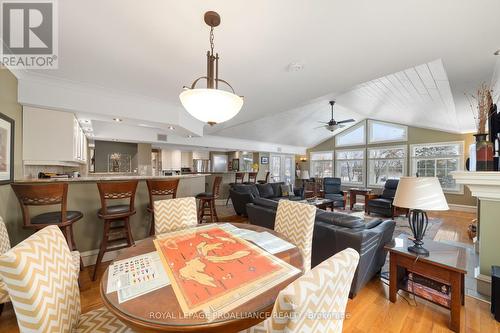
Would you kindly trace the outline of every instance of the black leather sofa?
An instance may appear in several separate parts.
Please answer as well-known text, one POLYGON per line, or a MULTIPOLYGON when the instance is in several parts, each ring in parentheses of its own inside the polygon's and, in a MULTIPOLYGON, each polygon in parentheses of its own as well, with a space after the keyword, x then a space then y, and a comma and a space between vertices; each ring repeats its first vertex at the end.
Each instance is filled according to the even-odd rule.
MULTIPOLYGON (((349 247, 358 251, 360 255, 360 261, 351 286, 350 295, 352 299, 361 288, 379 272, 385 263, 387 252, 383 246, 392 240, 396 222, 392 220, 385 220, 378 218, 366 221, 362 218, 338 212, 329 212, 318 209, 316 215, 313 237, 312 254, 312 263, 313 267, 337 253, 349 247)), ((252 203, 247 204, 247 211, 250 223, 268 228, 273 229, 278 202, 271 200, 256 197, 252 203)))
POLYGON ((399 180, 395 179, 390 179, 386 181, 382 194, 377 198, 369 200, 367 204, 367 214, 374 213, 379 214, 383 216, 390 217, 394 218, 395 208, 393 205, 393 202, 395 195, 399 182, 399 180))
POLYGON ((324 197, 327 199, 333 200, 334 207, 343 207, 345 210, 346 200, 346 194, 341 188, 341 179, 332 177, 324 177, 323 180, 324 197))
POLYGON ((229 194, 232 203, 237 215, 247 216, 246 205, 252 202, 256 198, 263 198, 275 201, 278 201, 282 199, 297 200, 303 200, 303 188, 298 188, 294 189, 294 193, 290 195, 286 196, 282 193, 281 185, 286 184, 283 182, 276 182, 278 183, 254 184, 234 184, 229 190, 229 194))

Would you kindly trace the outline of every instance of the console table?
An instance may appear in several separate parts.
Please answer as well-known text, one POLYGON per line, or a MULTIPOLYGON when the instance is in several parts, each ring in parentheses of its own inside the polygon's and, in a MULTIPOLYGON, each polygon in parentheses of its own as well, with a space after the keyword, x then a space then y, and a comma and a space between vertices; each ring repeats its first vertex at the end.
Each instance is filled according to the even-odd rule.
POLYGON ((461 308, 464 303, 464 277, 467 272, 466 267, 466 254, 465 249, 430 240, 425 240, 424 247, 429 250, 430 255, 426 257, 418 257, 407 250, 408 246, 414 243, 405 235, 401 235, 384 247, 390 252, 390 270, 389 297, 390 301, 394 303, 397 298, 397 293, 399 289, 404 289, 401 285, 401 275, 398 276, 398 267, 403 268, 410 272, 418 274, 435 281, 448 285, 451 291, 450 305, 449 309, 451 313, 450 329, 456 332, 460 332, 460 318, 461 308))

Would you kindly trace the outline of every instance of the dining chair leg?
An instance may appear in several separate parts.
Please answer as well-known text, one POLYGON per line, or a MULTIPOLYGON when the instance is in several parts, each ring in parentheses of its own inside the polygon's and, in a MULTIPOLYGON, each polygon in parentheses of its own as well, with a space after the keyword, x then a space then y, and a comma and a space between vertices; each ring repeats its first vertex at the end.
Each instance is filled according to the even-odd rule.
POLYGON ((97 272, 105 252, 106 252, 107 247, 108 237, 110 225, 111 222, 105 219, 104 224, 103 239, 102 239, 100 248, 95 265, 92 281, 95 281, 97 276, 97 272))
MULTIPOLYGON (((72 242, 73 250, 77 250, 77 248, 73 231, 73 226, 72 224, 69 226, 71 238, 72 242)), ((80 271, 83 271, 83 267, 84 267, 82 258, 80 255, 80 271)))
POLYGON ((127 242, 128 246, 134 246, 135 244, 131 231, 129 217, 128 217, 124 219, 124 223, 125 231, 127 238, 127 242))
POLYGON ((149 236, 154 236, 155 232, 155 227, 154 222, 155 224, 154 217, 154 213, 152 210, 151 215, 151 222, 150 227, 149 236))
POLYGON ((64 226, 66 227, 63 227, 61 231, 62 231, 67 243, 70 250, 71 251, 75 250, 73 245, 74 243, 72 240, 71 231, 69 226, 64 226))

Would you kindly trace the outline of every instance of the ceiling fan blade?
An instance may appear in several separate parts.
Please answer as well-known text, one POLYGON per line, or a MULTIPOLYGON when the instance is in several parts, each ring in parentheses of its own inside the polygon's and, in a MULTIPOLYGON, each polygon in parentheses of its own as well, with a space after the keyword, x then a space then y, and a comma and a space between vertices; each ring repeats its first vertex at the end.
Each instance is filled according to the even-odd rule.
POLYGON ((348 119, 346 120, 338 121, 337 124, 347 123, 351 122, 355 122, 355 120, 353 119, 348 119))
POLYGON ((317 121, 318 123, 327 124, 330 122, 317 121))
POLYGON ((324 124, 323 126, 319 126, 312 129, 314 129, 325 128, 324 124))

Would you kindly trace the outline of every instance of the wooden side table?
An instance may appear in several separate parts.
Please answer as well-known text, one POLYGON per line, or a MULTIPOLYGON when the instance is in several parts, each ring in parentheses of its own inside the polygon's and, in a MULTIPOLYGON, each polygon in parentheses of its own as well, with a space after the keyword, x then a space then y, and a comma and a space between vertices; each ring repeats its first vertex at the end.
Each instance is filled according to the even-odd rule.
POLYGON ((372 189, 366 188, 353 188, 349 189, 349 193, 350 209, 352 211, 354 206, 356 202, 357 195, 364 196, 365 204, 365 211, 366 213, 367 202, 368 200, 377 196, 372 193, 372 189))
MULTIPOLYGON (((401 283, 402 277, 398 275, 398 267, 403 268, 408 272, 412 272, 420 275, 432 280, 448 285, 451 291, 450 305, 449 309, 451 313, 450 329, 456 332, 460 332, 460 322, 461 308, 464 303, 464 279, 466 272, 466 254, 465 249, 430 240, 425 240, 424 247, 429 250, 430 255, 426 257, 418 257, 407 250, 408 246, 414 243, 403 234, 384 247, 390 252, 390 278, 389 297, 390 301, 394 303, 397 298, 397 293, 399 289, 404 289, 404 285, 401 283)), ((430 298, 426 300, 433 302, 430 298)))

